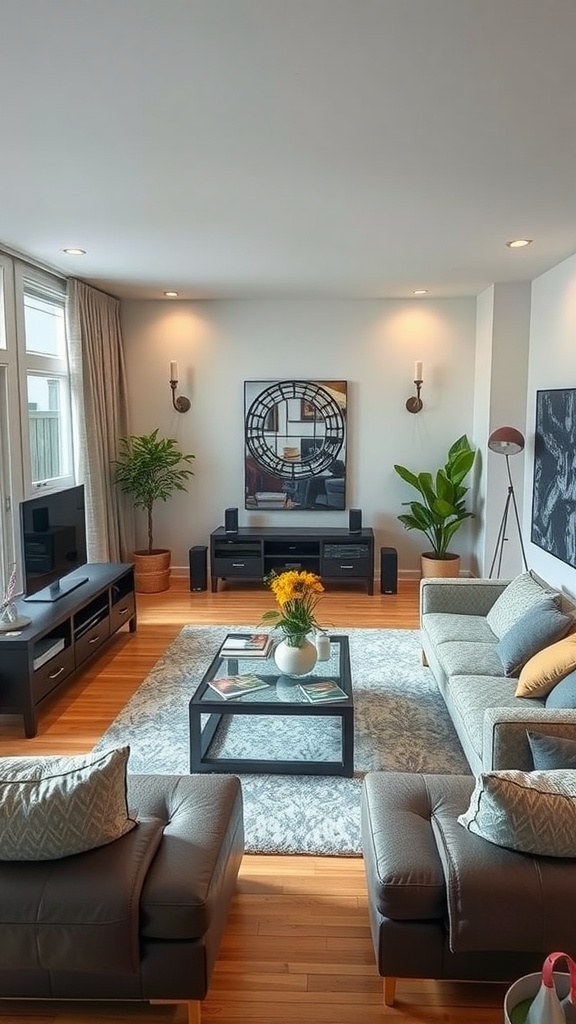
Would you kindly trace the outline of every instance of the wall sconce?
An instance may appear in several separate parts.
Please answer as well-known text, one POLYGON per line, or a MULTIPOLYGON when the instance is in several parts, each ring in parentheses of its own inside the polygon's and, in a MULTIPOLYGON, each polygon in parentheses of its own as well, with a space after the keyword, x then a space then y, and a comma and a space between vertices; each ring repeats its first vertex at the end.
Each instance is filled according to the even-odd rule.
POLYGON ((421 411, 423 407, 423 403, 420 397, 422 382, 423 384, 423 365, 422 361, 416 361, 414 371, 414 383, 416 387, 416 396, 411 396, 406 402, 406 409, 412 413, 417 413, 421 411))
POLYGON ((174 409, 181 413, 188 411, 192 404, 188 398, 183 396, 175 397, 175 392, 178 385, 178 365, 176 361, 171 361, 169 370, 170 376, 169 384, 172 391, 172 401, 174 409))

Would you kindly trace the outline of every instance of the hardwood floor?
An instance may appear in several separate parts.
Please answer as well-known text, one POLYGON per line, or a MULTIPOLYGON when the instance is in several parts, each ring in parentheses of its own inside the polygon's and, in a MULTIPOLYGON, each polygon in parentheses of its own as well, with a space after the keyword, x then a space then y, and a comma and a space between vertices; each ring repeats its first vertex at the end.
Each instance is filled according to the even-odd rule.
MULTIPOLYGON (((293 1024, 294 1020, 324 1024, 375 1024, 383 1018, 396 1018, 411 1024, 502 1024, 505 986, 399 981, 395 1008, 382 1006, 382 983, 375 966, 368 922, 363 865, 361 858, 245 856, 235 897, 209 995, 202 1008, 202 1019, 220 1024, 293 1024)), ((89 751, 184 624, 258 624, 261 613, 272 607, 271 593, 255 585, 235 585, 218 593, 190 593, 184 579, 174 581, 166 594, 138 596, 138 633, 123 633, 41 713, 38 737, 25 740, 20 719, 0 719, 0 747, 3 755, 89 751)), ((5 1002, 0 1003, 0 1024, 129 1024, 183 1024, 186 1018, 182 1008, 128 1004, 5 1002)), ((400 582, 398 595, 368 595, 360 589, 330 589, 319 607, 322 622, 330 628, 357 627, 418 628, 418 587, 416 582, 400 582)))

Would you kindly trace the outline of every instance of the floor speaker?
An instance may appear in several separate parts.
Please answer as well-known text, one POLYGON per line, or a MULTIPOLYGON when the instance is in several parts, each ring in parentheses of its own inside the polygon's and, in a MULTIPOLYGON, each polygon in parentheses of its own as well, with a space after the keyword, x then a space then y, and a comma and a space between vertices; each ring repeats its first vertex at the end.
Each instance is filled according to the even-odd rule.
POLYGON ((391 547, 381 547, 381 568, 380 589, 382 594, 397 594, 398 573, 397 550, 391 547))
POLYGON ((224 524, 226 533, 238 533, 238 507, 225 509, 225 522, 224 524))
POLYGON ((361 533, 362 529, 362 509, 352 508, 349 511, 349 533, 361 533))
POLYGON ((207 546, 194 546, 189 551, 190 591, 207 591, 207 546))

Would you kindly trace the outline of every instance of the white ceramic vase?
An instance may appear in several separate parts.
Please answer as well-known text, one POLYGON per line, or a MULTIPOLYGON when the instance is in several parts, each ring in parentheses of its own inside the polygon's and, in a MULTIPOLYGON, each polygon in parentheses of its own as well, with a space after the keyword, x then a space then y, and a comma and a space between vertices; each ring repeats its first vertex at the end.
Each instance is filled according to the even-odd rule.
POLYGON ((274 659, 278 668, 283 675, 294 677, 306 675, 311 672, 317 662, 317 653, 316 646, 308 638, 303 638, 299 646, 290 646, 285 639, 279 643, 274 652, 274 659))

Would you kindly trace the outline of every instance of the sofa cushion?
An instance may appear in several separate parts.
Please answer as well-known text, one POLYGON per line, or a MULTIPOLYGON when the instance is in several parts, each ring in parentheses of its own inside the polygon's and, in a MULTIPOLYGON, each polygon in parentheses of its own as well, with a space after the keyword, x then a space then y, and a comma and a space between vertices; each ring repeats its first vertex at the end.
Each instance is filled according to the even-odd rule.
MULTIPOLYGON (((485 712, 492 708, 517 708, 518 702, 514 695, 515 681, 502 676, 463 675, 451 677, 444 696, 453 721, 458 720, 458 733, 465 733, 462 742, 466 739, 465 748, 467 754, 470 747, 481 757, 483 748, 483 739, 485 712)), ((541 707, 541 701, 530 701, 529 703, 541 707)))
POLYGON ((574 623, 574 618, 562 612, 551 598, 545 598, 531 608, 517 620, 498 642, 496 649, 507 676, 517 676, 526 662, 536 653, 565 635, 574 623))
POLYGON ((540 583, 530 572, 526 572, 513 579, 496 600, 486 616, 487 622, 494 633, 499 639, 503 637, 520 617, 536 604, 548 597, 552 598, 558 606, 561 601, 561 595, 540 583))
POLYGON ((474 641, 495 643, 496 637, 487 623, 485 616, 468 614, 431 612, 424 615, 422 621, 422 626, 432 642, 436 644, 448 641, 474 641))
POLYGON ((112 842, 134 828, 136 821, 129 816, 126 795, 126 771, 130 747, 80 756, 10 757, 0 758, 0 860, 15 861, 51 860, 78 854, 112 842))
POLYGON ((533 759, 534 769, 541 770, 576 769, 576 740, 541 733, 537 733, 527 730, 527 735, 533 759))
POLYGON ((565 770, 524 772, 511 770, 481 773, 477 780, 467 811, 458 817, 459 823, 472 832, 497 845, 525 853, 556 857, 576 857, 576 771, 565 770))
POLYGON ((548 708, 567 708, 576 709, 576 669, 563 678, 560 682, 555 685, 546 698, 545 705, 548 708))
POLYGON ((535 654, 522 668, 516 690, 516 697, 544 697, 552 690, 554 686, 570 673, 576 669, 576 632, 571 632, 564 638, 552 644, 535 654))
POLYGON ((480 674, 502 678, 504 674, 501 662, 496 652, 496 644, 492 641, 491 643, 476 641, 447 641, 437 645, 436 652, 439 661, 447 676, 458 675, 475 675, 480 674))

